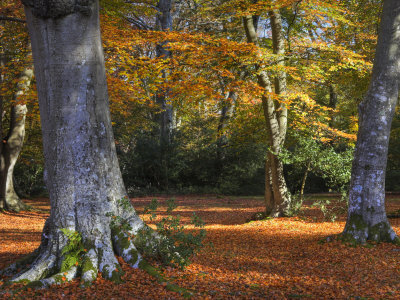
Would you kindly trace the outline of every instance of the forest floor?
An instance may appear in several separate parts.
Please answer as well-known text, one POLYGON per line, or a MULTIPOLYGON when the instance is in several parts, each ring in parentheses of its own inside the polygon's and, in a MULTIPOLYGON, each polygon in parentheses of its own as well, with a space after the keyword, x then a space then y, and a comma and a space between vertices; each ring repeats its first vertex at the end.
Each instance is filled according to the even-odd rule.
MULTIPOLYGON (((188 223, 193 211, 206 222, 207 235, 204 247, 199 254, 192 259, 192 264, 184 270, 169 268, 164 269, 164 275, 177 284, 194 292, 194 299, 295 299, 299 298, 318 299, 400 299, 400 247, 389 244, 379 244, 369 246, 350 247, 338 242, 320 243, 321 239, 340 233, 345 226, 345 216, 341 216, 336 222, 325 222, 320 210, 310 205, 315 196, 308 200, 297 217, 246 222, 254 213, 263 211, 262 197, 175 196, 175 202, 178 206, 174 213, 182 216, 182 221, 188 223)), ((45 290, 27 290, 19 293, 0 296, 9 299, 181 299, 180 295, 165 289, 165 284, 158 284, 155 279, 143 271, 123 266, 125 272, 125 283, 118 285, 100 278, 90 287, 85 289, 79 287, 79 282, 75 281, 45 290)), ((25 200, 39 211, 0 214, 0 269, 19 258, 29 253, 39 246, 42 227, 49 213, 49 204, 47 199, 25 200)), ((165 214, 167 197, 132 198, 132 203, 140 214, 152 198, 157 198, 161 205, 161 209, 165 214)), ((400 196, 389 195, 387 201, 387 212, 400 210, 400 196)), ((400 235, 400 218, 389 219, 395 231, 400 235)), ((0 284, 6 278, 0 278, 0 284)))

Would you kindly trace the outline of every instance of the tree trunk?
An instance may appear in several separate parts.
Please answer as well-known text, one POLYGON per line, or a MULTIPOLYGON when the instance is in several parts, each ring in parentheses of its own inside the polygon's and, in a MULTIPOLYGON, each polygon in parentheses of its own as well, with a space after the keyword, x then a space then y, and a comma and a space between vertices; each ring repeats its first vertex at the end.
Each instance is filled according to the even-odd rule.
MULTIPOLYGON (((34 281, 40 287, 69 280, 79 273, 84 284, 91 283, 96 277, 100 270, 104 277, 119 282, 122 271, 115 256, 120 256, 132 266, 137 267, 141 261, 141 257, 129 236, 145 226, 128 201, 121 175, 116 154, 111 124, 104 63, 100 34, 98 1, 58 1, 24 0, 26 14, 33 52, 41 118, 45 164, 45 180, 50 196, 51 211, 43 229, 41 245, 33 255, 27 268, 13 278, 13 281, 25 280, 34 281), (81 235, 85 250, 82 264, 69 266, 67 270, 62 270, 63 262, 67 263, 68 255, 61 252, 69 244, 68 239, 61 229, 66 229, 81 235), (129 232, 123 231, 114 226, 112 220, 123 218, 130 226, 129 232)), ((16 264, 8 270, 17 269, 16 264)))
POLYGON ((231 91, 226 93, 226 97, 222 99, 221 103, 221 107, 219 120, 217 130, 217 146, 216 153, 217 151, 216 164, 216 170, 219 177, 223 170, 223 168, 225 157, 225 151, 224 147, 226 146, 227 142, 227 137, 225 133, 225 130, 228 125, 234 109, 234 104, 235 100, 236 102, 237 94, 231 91))
MULTIPOLYGON (((160 108, 158 119, 160 127, 160 140, 161 164, 163 171, 164 181, 164 186, 168 191, 168 157, 171 140, 172 127, 173 123, 173 106, 167 103, 167 91, 161 88, 157 92, 156 101, 160 108)), ((172 29, 171 4, 172 0, 159 0, 157 7, 158 11, 156 23, 158 29, 164 31, 171 31, 172 29)), ((167 40, 162 43, 157 45, 156 52, 157 57, 164 59, 167 59, 171 57, 171 51, 164 48, 168 42, 167 40)), ((165 80, 168 74, 167 70, 162 70, 162 75, 165 80)))
POLYGON ((311 167, 311 159, 307 164, 306 169, 303 176, 300 189, 300 200, 303 201, 304 199, 304 193, 306 182, 308 175, 309 172, 311 167))
MULTIPOLYGON (((329 86, 329 107, 333 109, 336 109, 337 103, 337 95, 335 91, 334 87, 331 83, 329 86)), ((329 126, 333 128, 335 121, 335 115, 334 111, 331 111, 330 113, 330 117, 329 126)))
MULTIPOLYGON (((287 109, 283 102, 279 103, 276 109, 274 100, 271 96, 272 92, 272 86, 269 77, 265 71, 258 71, 257 74, 258 83, 265 91, 262 97, 262 102, 268 135, 268 140, 270 148, 266 164, 270 168, 266 172, 266 184, 265 203, 267 203, 267 213, 273 217, 286 216, 290 208, 291 198, 283 173, 283 162, 278 158, 285 140, 287 124, 287 109), (269 191, 270 188, 267 182, 271 182, 272 192, 269 191), (273 196, 273 200, 268 198, 273 196)), ((275 11, 270 13, 273 32, 273 41, 275 54, 282 55, 283 48, 282 33, 281 35, 282 26, 279 12, 275 11)), ((254 26, 254 18, 246 15, 243 19, 244 26, 248 42, 257 44, 258 40, 256 30, 254 26)), ((275 93, 281 95, 286 94, 286 76, 282 70, 275 79, 275 93)), ((284 64, 283 60, 278 56, 278 60, 277 64, 284 64)), ((260 69, 257 64, 256 69, 260 69)))
POLYGON ((269 152, 267 155, 265 162, 265 188, 264 199, 266 211, 266 215, 269 216, 273 212, 275 205, 274 195, 272 181, 271 166, 272 154, 269 152))
POLYGON ((0 154, 0 209, 19 212, 21 210, 27 209, 28 206, 22 202, 15 191, 13 183, 13 174, 15 165, 22 148, 25 135, 25 121, 27 110, 26 104, 18 103, 29 88, 33 75, 33 66, 25 68, 25 69, 19 79, 14 99, 16 102, 11 109, 10 127, 6 138, 2 142, 2 146, 0 154))
POLYGON ((383 8, 380 28, 371 81, 367 94, 359 107, 359 129, 352 170, 352 174, 349 195, 349 204, 347 222, 342 237, 346 240, 350 240, 360 243, 364 243, 368 240, 378 241, 399 242, 398 238, 387 220, 385 209, 385 178, 388 148, 391 124, 398 98, 400 67, 400 0, 385 0, 383 8))

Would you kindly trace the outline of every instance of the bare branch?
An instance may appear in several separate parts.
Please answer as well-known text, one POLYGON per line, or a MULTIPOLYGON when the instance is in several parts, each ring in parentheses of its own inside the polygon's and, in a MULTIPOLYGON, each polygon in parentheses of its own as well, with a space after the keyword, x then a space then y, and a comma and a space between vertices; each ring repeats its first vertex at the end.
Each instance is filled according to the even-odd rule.
POLYGON ((0 16, 0 21, 11 21, 16 22, 25 23, 27 22, 23 19, 13 17, 9 17, 1 15, 0 16))

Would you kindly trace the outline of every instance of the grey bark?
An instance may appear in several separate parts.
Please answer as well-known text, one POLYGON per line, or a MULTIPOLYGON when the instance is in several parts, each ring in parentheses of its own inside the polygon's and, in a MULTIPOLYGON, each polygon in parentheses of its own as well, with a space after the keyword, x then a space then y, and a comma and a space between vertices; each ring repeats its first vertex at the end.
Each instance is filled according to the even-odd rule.
MULTIPOLYGON (((160 112, 158 116, 160 135, 161 164, 163 169, 165 182, 164 183, 166 189, 168 189, 168 154, 171 141, 171 137, 173 124, 173 109, 172 105, 167 103, 167 99, 168 91, 161 89, 157 91, 156 101, 160 108, 160 112)), ((171 8, 172 0, 159 0, 157 7, 158 12, 156 22, 156 29, 163 31, 172 31, 172 23, 171 8)), ((164 42, 156 46, 156 56, 163 59, 169 59, 173 53, 165 48, 169 41, 164 41, 164 42)), ((162 70, 162 75, 165 80, 168 76, 168 70, 162 70)))
MULTIPOLYGON (((59 1, 45 1, 58 13, 44 16, 40 12, 43 1, 25 1, 25 9, 34 58, 35 74, 37 82, 42 129, 45 164, 45 180, 50 196, 51 211, 43 229, 41 245, 34 255, 31 264, 13 278, 14 282, 24 279, 31 281, 40 280, 39 284, 44 286, 57 283, 62 274, 60 266, 64 258, 61 252, 68 242, 61 229, 65 228, 80 233, 87 251, 84 256, 81 276, 83 284, 95 280, 98 271, 102 272, 105 278, 117 280, 122 273, 115 255, 122 256, 132 267, 137 267, 141 259, 132 240, 112 226, 111 215, 125 219, 132 229, 128 234, 136 234, 139 229, 145 226, 132 207, 121 206, 119 200, 127 198, 117 159, 111 124, 103 53, 100 36, 98 1, 88 1, 83 14, 79 11, 62 10, 59 1)), ((78 267, 72 266, 67 272, 65 276, 68 280, 78 275, 78 267)), ((12 271, 16 269, 15 265, 7 269, 12 271)))
POLYGON ((6 138, 1 142, 2 146, 0 150, 0 209, 19 212, 21 210, 27 209, 27 207, 19 197, 15 191, 13 183, 13 174, 15 165, 22 148, 25 135, 25 122, 27 110, 26 104, 20 102, 23 96, 29 88, 33 77, 33 66, 26 67, 18 80, 17 89, 14 98, 15 104, 11 107, 10 127, 6 138))
POLYGON ((343 234, 344 239, 352 239, 359 243, 364 243, 368 240, 379 241, 400 242, 387 219, 385 209, 385 178, 388 148, 391 124, 398 99, 400 68, 400 1, 394 0, 385 0, 383 8, 376 52, 370 85, 366 95, 359 107, 359 128, 353 164, 349 196, 349 204, 347 222, 343 234))
MULTIPOLYGON (((226 92, 226 97, 222 99, 221 103, 221 107, 219 120, 217 130, 218 137, 217 138, 217 158, 216 167, 218 174, 222 173, 223 166, 225 158, 225 153, 224 148, 228 141, 227 136, 225 133, 226 128, 228 125, 234 109, 234 103, 237 98, 237 94, 232 91, 227 93, 226 92)), ((223 88, 223 92, 225 92, 223 88)))
MULTIPOLYGON (((271 216, 275 217, 287 215, 291 204, 291 197, 286 184, 283 171, 283 164, 279 157, 282 148, 285 140, 287 125, 287 108, 283 102, 276 104, 271 96, 272 92, 272 85, 268 74, 264 71, 257 70, 257 75, 258 83, 265 91, 262 97, 263 110, 268 134, 268 141, 270 149, 266 157, 265 188, 265 193, 266 213, 271 216)), ((277 64, 283 66, 284 62, 282 56, 284 52, 284 48, 282 30, 282 22, 279 12, 274 10, 270 14, 273 36, 273 44, 274 52, 278 58, 277 64)), ((257 33, 254 24, 252 16, 244 16, 243 21, 248 43, 258 44, 257 33)), ((274 80, 275 93, 282 96, 286 93, 286 75, 284 71, 279 72, 274 80)), ((257 64, 256 69, 260 69, 257 64)))

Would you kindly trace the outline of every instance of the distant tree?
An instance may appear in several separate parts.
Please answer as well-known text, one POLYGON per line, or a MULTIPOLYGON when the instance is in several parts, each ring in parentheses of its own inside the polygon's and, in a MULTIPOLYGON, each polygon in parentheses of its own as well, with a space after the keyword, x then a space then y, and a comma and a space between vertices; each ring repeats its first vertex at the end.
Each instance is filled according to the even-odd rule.
MULTIPOLYGON (((276 217, 287 215, 291 204, 291 196, 286 183, 283 170, 283 162, 279 157, 285 140, 287 128, 287 116, 288 110, 285 102, 276 103, 272 94, 274 89, 275 95, 284 96, 287 91, 286 72, 281 70, 272 80, 265 71, 257 71, 257 77, 258 83, 265 91, 262 97, 262 103, 268 136, 268 141, 270 149, 267 154, 265 165, 265 192, 266 214, 276 217)), ((273 53, 277 55, 277 66, 284 67, 284 61, 283 56, 285 52, 282 19, 279 9, 274 9, 269 12, 272 33, 273 53)), ((247 15, 243 17, 243 21, 248 43, 258 44, 257 29, 258 16, 247 15)), ((259 64, 255 68, 260 69, 259 64)))
POLYGON ((347 222, 342 235, 344 239, 350 239, 359 243, 364 243, 368 240, 394 242, 399 242, 398 238, 388 222, 385 210, 385 182, 388 148, 391 125, 399 95, 400 63, 400 2, 396 0, 385 0, 384 3, 371 81, 367 94, 359 106, 359 129, 353 164, 349 195, 349 204, 347 222))
MULTIPOLYGON (((0 66, 1 70, 0 83, 2 90, 0 98, 0 135, 1 139, 0 144, 0 210, 14 211, 18 212, 27 208, 27 207, 17 194, 14 188, 14 168, 22 148, 25 135, 25 122, 27 111, 27 104, 33 76, 32 54, 27 46, 27 35, 25 26, 21 26, 25 21, 24 19, 12 17, 0 18, 2 21, 2 44, 0 47, 0 66), (10 124, 5 124, 7 120, 10 124)), ((11 6, 8 12, 12 15, 17 14, 17 5, 11 6)))
MULTIPOLYGON (((27 92, 31 84, 33 76, 33 66, 31 65, 26 67, 18 80, 17 87, 13 100, 16 102, 11 106, 10 123, 7 135, 2 140, 0 146, 0 209, 18 212, 27 208, 27 206, 18 196, 14 188, 13 178, 14 168, 23 145, 25 134, 25 122, 27 111, 27 105, 22 98, 27 92)), ((2 120, 2 115, 0 118, 0 123, 2 120)), ((0 133, 2 136, 2 131, 0 128, 0 133)))

